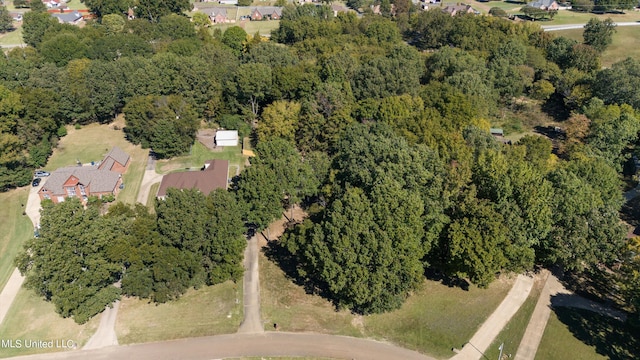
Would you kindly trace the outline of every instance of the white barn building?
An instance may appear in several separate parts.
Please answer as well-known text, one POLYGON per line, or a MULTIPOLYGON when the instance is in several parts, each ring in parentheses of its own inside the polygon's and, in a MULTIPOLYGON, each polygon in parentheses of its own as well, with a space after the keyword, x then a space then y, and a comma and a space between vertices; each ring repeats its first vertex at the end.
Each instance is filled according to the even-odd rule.
POLYGON ((238 134, 238 130, 217 130, 215 137, 215 146, 237 146, 239 141, 238 134))

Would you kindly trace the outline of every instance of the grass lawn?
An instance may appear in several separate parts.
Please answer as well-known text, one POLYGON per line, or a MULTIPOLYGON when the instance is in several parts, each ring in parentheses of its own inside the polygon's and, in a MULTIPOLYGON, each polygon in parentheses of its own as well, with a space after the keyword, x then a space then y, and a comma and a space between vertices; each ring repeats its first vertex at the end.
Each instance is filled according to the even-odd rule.
POLYGON ((504 10, 508 13, 516 13, 519 9, 526 4, 520 3, 509 2, 503 1, 488 1, 482 2, 474 0, 467 3, 477 10, 484 14, 488 14, 489 10, 494 7, 500 8, 504 10))
MULTIPOLYGON (((22 288, 19 292, 11 308, 0 327, 0 339, 13 340, 26 339, 48 341, 57 340, 61 343, 65 343, 69 340, 78 343, 78 349, 82 347, 96 330, 100 320, 100 316, 95 317, 84 325, 78 325, 71 318, 63 319, 55 311, 54 305, 41 299, 33 291, 22 288)), ((61 348, 46 349, 26 348, 23 344, 23 348, 0 348, 0 357, 5 357, 56 351, 69 351, 69 349, 61 348)))
POLYGON ((156 162, 156 171, 163 174, 171 172, 188 170, 189 169, 193 170, 201 168, 206 160, 217 159, 228 160, 230 167, 229 176, 234 176, 237 168, 239 167, 240 171, 244 168, 245 159, 242 153, 241 146, 231 147, 220 147, 215 150, 210 150, 197 140, 192 147, 189 155, 174 158, 166 160, 160 160, 156 162))
MULTIPOLYGON (((612 39, 612 43, 603 53, 601 57, 603 67, 609 67, 613 64, 629 57, 640 60, 640 27, 636 26, 630 26, 626 27, 617 27, 612 39)), ((583 29, 573 29, 554 32, 559 36, 563 36, 581 42, 583 41, 583 29)))
MULTIPOLYGON (((270 20, 268 21, 239 21, 234 24, 228 24, 212 25, 209 29, 219 29, 223 31, 223 32, 230 27, 234 26, 238 26, 244 29, 246 33, 253 36, 257 32, 264 36, 265 35, 270 35, 271 31, 277 29, 279 26, 279 20, 270 20)), ((239 11, 241 16, 243 14, 239 11)))
POLYGON ((0 227, 0 289, 3 289, 5 285, 15 268, 13 264, 13 260, 25 241, 33 235, 33 225, 28 217, 23 214, 24 209, 23 204, 26 204, 29 191, 29 187, 24 187, 6 192, 0 194, 0 227))
POLYGON ((232 333, 237 330, 243 318, 242 291, 242 282, 236 283, 229 281, 213 286, 206 286, 196 290, 190 289, 178 300, 162 304, 149 303, 149 301, 135 298, 122 298, 116 324, 116 331, 119 344, 129 344, 201 336, 232 333))
POLYGON ((142 148, 138 145, 133 145, 126 140, 122 130, 115 130, 111 125, 89 124, 78 130, 71 126, 67 126, 68 134, 60 140, 58 146, 53 152, 45 169, 52 171, 60 167, 69 166, 74 166, 78 160, 84 164, 100 161, 114 145, 119 147, 131 156, 131 163, 127 171, 123 176, 125 187, 117 196, 117 200, 132 204, 135 203, 147 162, 148 150, 142 148))
POLYGON ((147 202, 146 206, 153 212, 155 211, 154 208, 157 193, 159 189, 160 183, 155 183, 151 185, 147 202))
POLYGON ((281 331, 305 331, 373 338, 390 341, 399 345, 441 358, 448 358, 454 355, 451 351, 451 347, 459 347, 471 338, 477 329, 505 297, 513 282, 509 280, 498 280, 485 291, 472 287, 468 292, 458 288, 451 288, 434 281, 425 281, 424 285, 409 298, 401 309, 385 314, 365 316, 358 316, 344 310, 338 312, 329 301, 319 296, 306 294, 304 288, 293 283, 278 266, 260 254, 261 311, 266 330, 273 330, 273 323, 277 323, 281 331))
POLYGON ((497 359, 500 353, 499 346, 504 343, 503 354, 515 356, 517 350, 533 313, 542 289, 544 285, 544 278, 536 281, 528 297, 518 311, 512 318, 498 335, 493 343, 484 354, 490 359, 497 359))
POLYGON ((14 22, 14 26, 16 26, 16 29, 7 33, 0 35, 0 45, 4 45, 21 44, 23 43, 22 33, 22 29, 21 25, 17 25, 14 22))

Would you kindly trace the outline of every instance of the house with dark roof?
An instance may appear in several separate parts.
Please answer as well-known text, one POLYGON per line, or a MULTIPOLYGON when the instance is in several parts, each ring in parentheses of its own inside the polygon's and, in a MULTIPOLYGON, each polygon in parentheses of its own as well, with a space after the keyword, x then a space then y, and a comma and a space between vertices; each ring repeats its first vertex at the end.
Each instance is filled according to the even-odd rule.
POLYGON ((89 196, 96 196, 100 198, 106 195, 116 195, 121 187, 122 183, 122 175, 128 168, 130 161, 130 156, 119 148, 114 147, 99 164, 90 166, 74 166, 61 168, 53 171, 38 193, 41 200, 51 200, 55 203, 63 202, 66 198, 75 197, 80 198, 82 202, 86 202, 89 196))
POLYGON ((455 5, 449 5, 444 8, 443 11, 453 16, 465 14, 476 14, 476 15, 480 14, 480 12, 474 9, 469 5, 463 4, 457 4, 455 5))
POLYGON ((250 21, 271 20, 279 20, 282 15, 282 7, 265 6, 263 7, 257 7, 252 10, 250 17, 250 21))
POLYGON ((210 18, 211 22, 215 24, 232 22, 229 20, 227 13, 228 8, 222 7, 210 7, 212 8, 207 8, 200 10, 200 11, 204 13, 210 18))
POLYGON ((177 172, 164 175, 157 194, 157 198, 164 199, 169 188, 184 189, 197 189, 206 196, 214 190, 219 188, 226 189, 228 182, 228 175, 229 161, 216 159, 206 161, 202 170, 196 171, 177 172))
POLYGON ((80 23, 83 19, 82 15, 79 12, 75 11, 74 12, 68 13, 56 13, 52 14, 52 16, 58 19, 59 23, 72 24, 76 25, 80 23))

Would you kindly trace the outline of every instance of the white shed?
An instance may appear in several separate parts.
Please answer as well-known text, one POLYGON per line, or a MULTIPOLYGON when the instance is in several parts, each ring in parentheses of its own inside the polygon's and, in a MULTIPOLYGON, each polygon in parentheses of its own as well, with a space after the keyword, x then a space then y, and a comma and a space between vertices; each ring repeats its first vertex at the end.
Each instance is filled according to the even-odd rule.
POLYGON ((215 137, 215 146, 238 146, 238 130, 217 130, 215 137))

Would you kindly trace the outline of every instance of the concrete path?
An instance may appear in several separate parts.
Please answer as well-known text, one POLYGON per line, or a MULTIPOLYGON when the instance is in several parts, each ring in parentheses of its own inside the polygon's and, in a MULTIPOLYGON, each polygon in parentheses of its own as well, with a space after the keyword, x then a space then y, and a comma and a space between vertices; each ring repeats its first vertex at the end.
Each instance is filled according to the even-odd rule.
POLYGON ((477 360, 481 359, 486 351, 500 332, 512 317, 518 310, 527 298, 533 286, 534 281, 533 278, 523 275, 518 275, 515 283, 505 298, 488 319, 485 321, 474 335, 451 360, 477 360))
POLYGON ((149 155, 147 166, 145 170, 136 201, 146 206, 148 199, 151 186, 156 183, 161 182, 163 175, 156 173, 155 168, 155 160, 149 155))
POLYGON ((118 342, 115 330, 115 324, 120 303, 120 301, 116 301, 113 305, 113 307, 106 307, 104 312, 102 313, 100 323, 98 329, 85 345, 82 350, 100 349, 104 347, 118 345, 118 342))
MULTIPOLYGON (((25 279, 20 273, 16 267, 11 276, 0 294, 0 324, 2 323, 25 279)), ((35 230, 38 226, 40 221, 40 199, 38 195, 38 192, 42 186, 42 184, 37 187, 31 187, 29 193, 26 206, 25 207, 25 212, 32 222, 35 230)))
POLYGON ((551 274, 548 270, 543 270, 546 281, 524 335, 515 356, 515 360, 534 360, 551 312, 553 307, 560 306, 580 308, 596 312, 623 321, 627 318, 623 312, 606 307, 601 304, 587 299, 573 293, 565 288, 555 275, 551 274))
MULTIPOLYGON (((546 32, 551 31, 556 31, 576 29, 582 29, 587 24, 584 23, 580 24, 576 24, 554 25, 544 25, 540 27, 546 32)), ((614 24, 616 24, 616 26, 639 26, 640 22, 619 22, 614 24)))
POLYGON ((242 357, 279 356, 312 357, 327 357, 341 359, 389 360, 395 359, 410 360, 434 360, 434 359, 414 351, 377 341, 350 337, 319 334, 274 332, 269 332, 261 334, 232 334, 126 346, 109 347, 101 349, 84 351, 69 351, 20 357, 15 359, 82 359, 101 360, 124 359, 149 360, 167 360, 171 359, 192 360, 205 360, 242 357))
POLYGON ((239 334, 264 333, 264 328, 260 316, 259 274, 258 259, 258 235, 254 235, 248 242, 244 255, 244 266, 245 270, 243 284, 244 319, 238 330, 239 334))

